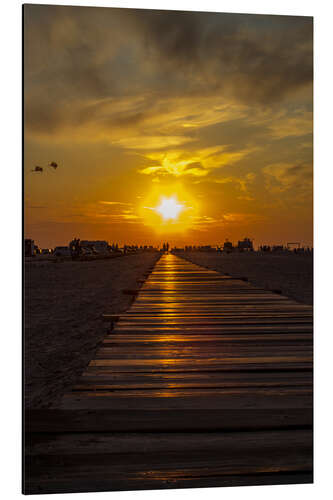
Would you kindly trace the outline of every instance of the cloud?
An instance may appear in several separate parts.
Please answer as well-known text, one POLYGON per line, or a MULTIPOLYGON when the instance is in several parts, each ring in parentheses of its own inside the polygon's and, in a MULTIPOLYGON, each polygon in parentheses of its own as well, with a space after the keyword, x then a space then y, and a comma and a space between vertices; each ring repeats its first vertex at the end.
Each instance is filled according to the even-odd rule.
POLYGON ((96 217, 110 220, 113 223, 126 223, 137 222, 143 219, 141 217, 131 213, 132 214, 124 213, 120 213, 118 214, 96 214, 96 217))
POLYGON ((301 195, 306 191, 312 191, 312 165, 305 163, 293 164, 277 163, 266 166, 262 169, 266 180, 266 188, 273 193, 281 193, 292 189, 296 195, 301 195))
POLYGON ((191 78, 193 88, 201 87, 226 91, 237 99, 265 104, 275 102, 304 86, 312 83, 312 18, 279 16, 221 14, 189 12, 172 12, 150 11, 140 15, 135 12, 129 13, 138 28, 142 30, 145 42, 153 57, 162 59, 167 71, 177 71, 191 78))
MULTIPOLYGON (((92 203, 85 205, 81 207, 77 207, 76 210, 79 208, 82 212, 82 216, 90 222, 97 222, 101 220, 108 221, 113 224, 127 224, 140 223, 144 219, 135 213, 132 207, 132 203, 119 202, 115 201, 99 201, 98 204, 92 203)), ((74 214, 69 212, 68 217, 71 218, 74 214)))
POLYGON ((158 165, 148 166, 138 171, 142 174, 151 175, 169 175, 177 177, 182 176, 195 176, 199 177, 207 175, 208 172, 200 162, 182 158, 183 153, 167 153, 164 155, 147 155, 148 158, 156 160, 160 163, 158 165))
POLYGON ((114 201, 99 201, 100 204, 109 205, 118 205, 131 206, 132 204, 133 203, 129 203, 114 201))
MULTIPOLYGON (((104 140, 132 149, 165 148, 190 142, 193 138, 189 133, 196 129, 244 116, 243 106, 271 106, 312 83, 312 18, 179 12, 52 6, 26 5, 25 10, 25 116, 27 132, 42 135, 60 135, 65 139, 70 134, 84 140, 104 140)), ((286 127, 293 131, 299 129, 299 123, 291 123, 286 127)))
POLYGON ((247 116, 245 127, 254 127, 254 131, 258 138, 258 132, 261 137, 263 131, 273 139, 279 139, 287 137, 297 137, 311 135, 313 131, 313 114, 312 109, 308 109, 311 105, 311 100, 305 104, 301 105, 297 103, 290 109, 283 107, 272 110, 273 109, 260 110, 247 116))
POLYGON ((27 95, 25 105, 25 123, 27 136, 37 136, 41 139, 52 137, 64 142, 104 142, 127 149, 142 150, 161 150, 196 142, 198 138, 197 130, 218 123, 225 123, 232 119, 246 117, 243 107, 216 101, 214 97, 196 96, 196 98, 167 96, 161 97, 155 96, 146 91, 143 95, 82 101, 76 98, 67 103, 54 101, 48 102, 49 97, 44 96, 42 91, 39 97, 33 94, 27 95))
POLYGON ((312 112, 301 112, 296 115, 286 116, 280 119, 274 120, 269 124, 269 128, 272 132, 273 137, 279 138, 288 137, 308 135, 312 134, 313 130, 313 116, 312 112))
POLYGON ((29 209, 44 209, 48 207, 45 205, 26 205, 26 208, 29 209))
POLYGON ((151 136, 147 136, 125 137, 113 141, 112 140, 113 144, 123 146, 124 148, 138 150, 159 150, 177 146, 184 145, 192 140, 192 139, 180 136, 162 135, 151 136))
POLYGON ((254 201, 255 199, 255 197, 251 196, 238 196, 237 199, 239 200, 250 201, 254 201))
MULTIPOLYGON (((169 175, 177 177, 185 176, 200 177, 205 177, 212 171, 219 168, 232 165, 242 159, 252 151, 247 149, 240 151, 228 151, 226 147, 222 146, 216 146, 190 151, 168 151, 164 153, 157 152, 155 153, 146 153, 144 157, 155 164, 147 166, 139 170, 140 174, 153 175, 169 175)), ((215 181, 223 183, 229 182, 226 178, 215 181)))
POLYGON ((224 228, 226 229, 232 226, 242 226, 246 225, 251 224, 251 225, 266 221, 269 218, 265 215, 254 213, 250 213, 226 212, 228 213, 218 215, 214 217, 201 215, 197 216, 192 216, 192 224, 195 229, 202 231, 209 231, 213 228, 224 228))
POLYGON ((242 192, 247 194, 247 196, 241 196, 237 199, 253 200, 253 197, 249 196, 248 191, 250 186, 256 178, 256 173, 250 172, 241 177, 233 175, 216 178, 211 179, 211 181, 217 184, 236 184, 242 192))

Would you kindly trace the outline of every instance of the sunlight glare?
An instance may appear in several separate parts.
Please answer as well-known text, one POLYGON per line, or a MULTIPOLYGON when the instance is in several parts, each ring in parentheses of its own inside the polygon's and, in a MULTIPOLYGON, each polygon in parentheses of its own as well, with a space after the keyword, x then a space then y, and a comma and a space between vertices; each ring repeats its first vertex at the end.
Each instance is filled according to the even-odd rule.
POLYGON ((160 204, 157 206, 155 210, 162 216, 164 220, 174 219, 174 220, 178 218, 178 216, 183 209, 184 209, 184 205, 180 204, 175 197, 171 197, 169 198, 163 197, 161 200, 160 204))

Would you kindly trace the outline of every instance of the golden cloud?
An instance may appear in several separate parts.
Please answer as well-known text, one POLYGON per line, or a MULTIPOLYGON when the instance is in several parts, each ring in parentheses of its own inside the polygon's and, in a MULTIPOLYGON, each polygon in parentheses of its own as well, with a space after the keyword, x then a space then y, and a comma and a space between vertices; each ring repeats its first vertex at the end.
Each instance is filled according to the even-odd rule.
MULTIPOLYGON (((200 149, 193 151, 169 151, 164 153, 160 152, 148 153, 143 156, 157 164, 149 166, 139 170, 140 174, 153 175, 171 175, 176 177, 185 176, 204 177, 214 169, 233 164, 237 162, 254 150, 248 149, 240 151, 228 151, 226 147, 220 146, 206 148, 200 149)), ((216 182, 225 183, 231 181, 228 179, 222 179, 216 182)), ((248 174, 247 180, 251 180, 254 174, 248 174)))

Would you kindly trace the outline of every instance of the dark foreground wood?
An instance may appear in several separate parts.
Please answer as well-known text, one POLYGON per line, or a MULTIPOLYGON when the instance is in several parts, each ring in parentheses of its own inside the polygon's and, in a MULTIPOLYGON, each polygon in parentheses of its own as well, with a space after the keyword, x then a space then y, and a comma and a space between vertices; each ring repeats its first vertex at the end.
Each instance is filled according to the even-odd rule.
POLYGON ((27 476, 26 493, 41 493, 141 489, 269 484, 312 482, 312 430, 288 430, 247 432, 177 433, 75 433, 63 434, 47 433, 34 435, 32 442, 26 442, 28 457, 26 469, 27 476))
POLYGON ((172 255, 165 255, 158 262, 128 312, 121 316, 115 328, 106 338, 73 390, 64 396, 60 408, 27 411, 25 418, 25 455, 24 490, 25 494, 173 488, 305 483, 312 482, 312 307, 298 304, 285 297, 256 288, 241 280, 230 278, 189 263, 172 255))

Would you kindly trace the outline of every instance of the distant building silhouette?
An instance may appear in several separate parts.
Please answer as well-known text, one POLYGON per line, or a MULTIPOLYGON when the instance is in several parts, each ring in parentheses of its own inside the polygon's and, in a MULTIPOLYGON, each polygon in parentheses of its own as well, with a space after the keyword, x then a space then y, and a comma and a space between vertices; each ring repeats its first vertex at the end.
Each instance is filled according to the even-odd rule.
POLYGON ((233 251, 234 249, 232 242, 228 241, 228 239, 226 239, 225 243, 224 241, 223 250, 224 252, 229 253, 233 251))
POLYGON ((249 238, 245 238, 242 240, 238 241, 238 245, 237 247, 238 251, 253 251, 253 243, 249 238))
POLYGON ((24 240, 25 246, 25 257, 30 257, 34 255, 34 240, 30 239, 26 239, 24 240))

